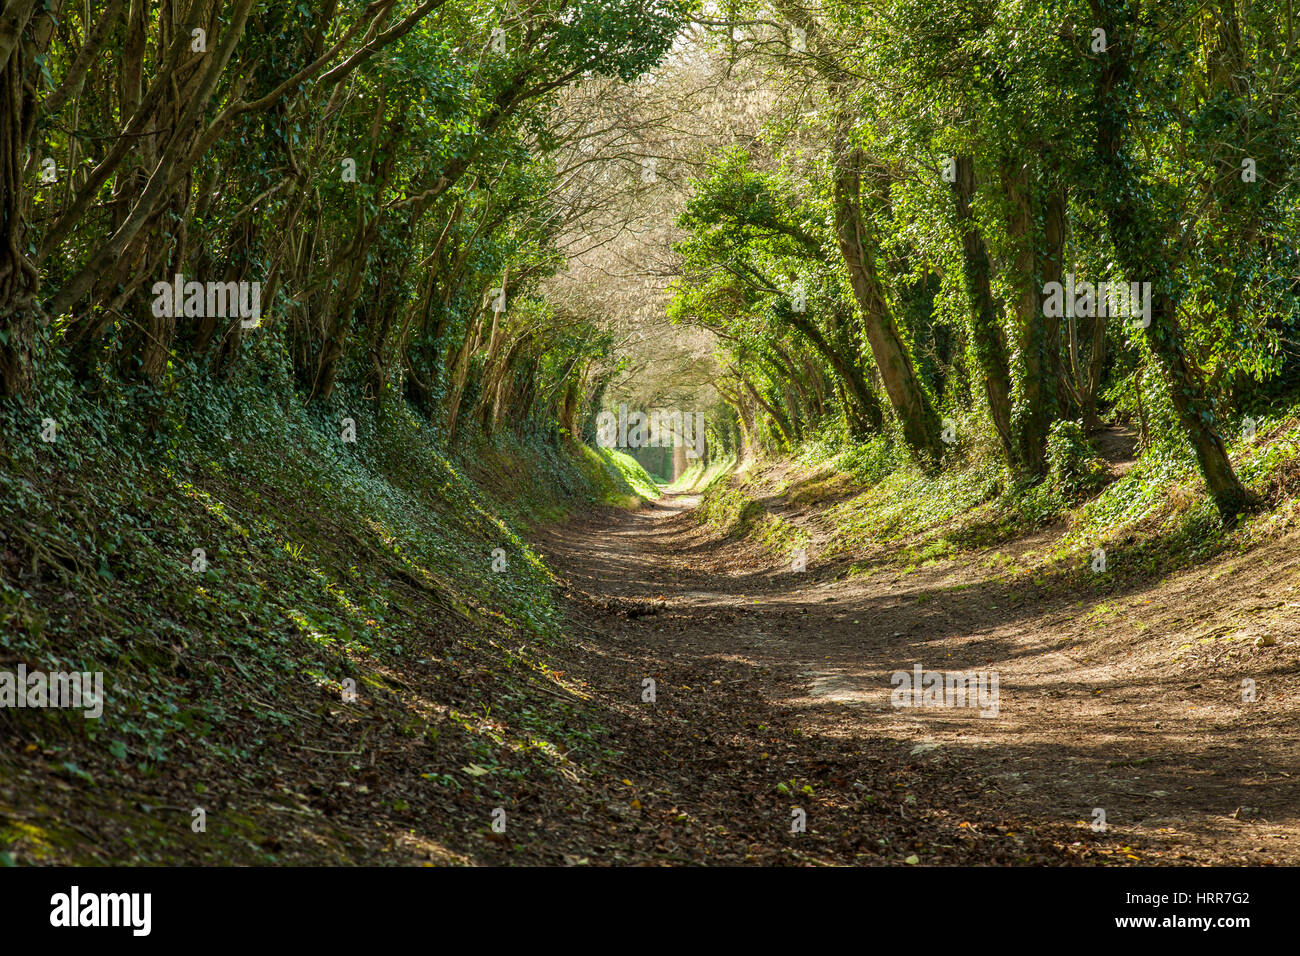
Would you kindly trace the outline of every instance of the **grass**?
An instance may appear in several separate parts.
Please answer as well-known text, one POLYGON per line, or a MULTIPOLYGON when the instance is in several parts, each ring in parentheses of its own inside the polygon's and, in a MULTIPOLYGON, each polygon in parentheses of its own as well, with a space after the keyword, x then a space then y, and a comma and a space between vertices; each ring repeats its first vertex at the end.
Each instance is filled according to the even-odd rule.
POLYGON ((645 500, 653 500, 659 498, 661 494, 659 485, 632 456, 614 449, 598 449, 600 453, 632 489, 645 500))
MULTIPOLYGON (((988 454, 968 454, 937 474, 925 474, 901 458, 878 437, 862 445, 809 444, 787 462, 769 462, 705 490, 698 517, 729 534, 748 536, 778 551, 799 545, 815 527, 824 541, 816 559, 873 554, 872 560, 910 570, 929 563, 961 559, 1053 527, 1060 531, 1036 550, 996 556, 995 566, 1004 574, 1032 572, 1044 586, 1064 576, 1102 590, 1113 588, 1122 575, 1158 576, 1228 548, 1246 549, 1251 543, 1295 526, 1300 488, 1300 406, 1261 417, 1253 440, 1239 434, 1229 447, 1241 477, 1264 504, 1232 531, 1225 529, 1205 495, 1189 454, 1179 447, 1152 449, 1122 476, 1083 501, 1054 486, 1052 481, 1016 481, 988 454), (762 501, 776 497, 809 510, 796 527, 771 511, 762 501), (1089 557, 1096 547, 1107 552, 1107 571, 1093 574, 1089 557)), ((858 561, 851 571, 864 574, 870 567, 858 561)))
POLYGON ((677 479, 666 486, 666 491, 675 494, 691 494, 707 489, 730 474, 736 468, 736 458, 734 454, 713 459, 707 463, 700 461, 692 462, 677 479))
POLYGON ((703 496, 696 513, 699 520, 706 522, 728 535, 753 539, 761 542, 771 554, 790 561, 795 551, 806 550, 810 539, 806 531, 787 519, 770 513, 762 504, 751 496, 756 476, 741 476, 730 482, 720 480, 722 472, 703 496))
POLYGON ((624 507, 635 507, 660 496, 659 487, 634 458, 614 449, 598 448, 582 445, 575 449, 576 460, 575 464, 600 501, 606 504, 624 507))

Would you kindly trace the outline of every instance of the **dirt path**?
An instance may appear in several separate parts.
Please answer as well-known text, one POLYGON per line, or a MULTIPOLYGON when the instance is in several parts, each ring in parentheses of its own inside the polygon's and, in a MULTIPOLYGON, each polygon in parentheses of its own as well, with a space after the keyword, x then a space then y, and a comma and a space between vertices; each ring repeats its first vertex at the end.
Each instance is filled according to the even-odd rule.
POLYGON ((998 862, 1137 864, 1300 863, 1300 768, 1295 741, 1300 684, 1295 662, 1297 541, 1294 535, 1244 559, 1228 559, 1106 602, 1076 594, 1050 594, 995 573, 978 555, 902 573, 882 563, 871 576, 837 580, 814 562, 797 574, 744 543, 721 538, 692 521, 693 498, 676 497, 634 513, 610 511, 551 530, 537 543, 568 582, 575 621, 586 638, 571 667, 624 715, 611 740, 624 752, 637 831, 651 853, 668 859, 737 862, 899 863, 998 862), (928 670, 997 672, 998 716, 955 707, 894 708, 890 675, 919 665, 928 670), (1272 647, 1216 639, 1243 629, 1278 635, 1272 647), (1242 703, 1242 673, 1256 675, 1258 701, 1242 703), (790 832, 798 809, 806 814, 806 832, 790 832), (642 700, 646 678, 654 680, 654 702, 642 700), (1097 807, 1105 811, 1106 830, 1093 829, 1097 807))

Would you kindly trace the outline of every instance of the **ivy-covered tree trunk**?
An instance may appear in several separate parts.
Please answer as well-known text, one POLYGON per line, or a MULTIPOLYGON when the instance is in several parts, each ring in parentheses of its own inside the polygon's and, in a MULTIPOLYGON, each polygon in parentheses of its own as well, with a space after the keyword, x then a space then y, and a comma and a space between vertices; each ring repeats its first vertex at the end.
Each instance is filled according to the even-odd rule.
POLYGON ((783 303, 776 307, 779 317, 801 332, 836 373, 837 379, 846 389, 849 406, 846 410, 855 434, 878 433, 883 424, 883 413, 878 398, 867 382, 857 350, 851 343, 841 342, 837 345, 832 343, 812 319, 805 314, 796 313, 783 303))
POLYGON ((38 5, 30 0, 6 4, 0 19, 0 207, 0 396, 9 397, 25 394, 33 384, 35 339, 39 315, 36 299, 39 273, 27 253, 26 216, 27 208, 23 161, 28 140, 33 66, 31 43, 23 35, 38 5))
POLYGON ((1015 469, 1022 463, 1012 435, 1011 408, 1011 376, 998 304, 993 295, 991 284, 991 265, 988 252, 973 215, 971 204, 976 188, 973 157, 960 155, 955 161, 956 175, 952 187, 961 242, 968 298, 970 303, 971 340, 993 422, 1007 461, 1015 469))
MULTIPOLYGON (((1045 188, 1042 200, 1042 245, 1035 262, 1037 287, 1040 292, 1050 283, 1063 283, 1067 196, 1065 186, 1053 182, 1045 188)), ((1056 416, 1069 417, 1069 401, 1061 365, 1061 330, 1059 317, 1046 315, 1044 309, 1043 320, 1046 373, 1052 389, 1056 416)))
POLYGON ((1097 199, 1106 214, 1118 261, 1131 281, 1151 281, 1152 305, 1145 339, 1161 363, 1168 380, 1171 400, 1192 446, 1208 490, 1225 524, 1234 525, 1249 499, 1230 462, 1225 444, 1219 433, 1215 406, 1186 350, 1185 339, 1176 312, 1182 285, 1177 273, 1178 247, 1164 234, 1169 224, 1153 210, 1148 191, 1140 180, 1128 139, 1130 115, 1135 97, 1134 70, 1139 64, 1136 48, 1142 41, 1136 34, 1136 5, 1116 0, 1093 0, 1093 8, 1110 41, 1097 76, 1096 97, 1097 123, 1096 149, 1101 175, 1097 199))
POLYGON ((1007 155, 1001 163, 1000 176, 1008 204, 1007 231, 1013 245, 1011 267, 1016 294, 1013 300, 1017 345, 1021 363, 1020 391, 1012 411, 1012 423, 1017 443, 1019 464, 1029 475, 1042 476, 1047 470, 1046 455, 1048 432, 1056 414, 1056 383, 1048 357, 1048 349, 1051 338, 1040 300, 1040 287, 1036 284, 1041 270, 1037 267, 1035 214, 1029 165, 1007 155))
POLYGON ((842 130, 837 136, 834 154, 834 202, 838 243, 863 320, 866 334, 887 395, 902 427, 904 439, 915 459, 926 469, 934 467, 943 453, 940 424, 932 404, 922 385, 884 293, 874 262, 874 250, 868 246, 868 229, 861 209, 861 151, 850 146, 842 130))
POLYGON ((793 447, 799 443, 789 416, 777 405, 770 403, 750 381, 747 377, 742 376, 741 381, 756 403, 766 411, 777 426, 787 445, 793 447))

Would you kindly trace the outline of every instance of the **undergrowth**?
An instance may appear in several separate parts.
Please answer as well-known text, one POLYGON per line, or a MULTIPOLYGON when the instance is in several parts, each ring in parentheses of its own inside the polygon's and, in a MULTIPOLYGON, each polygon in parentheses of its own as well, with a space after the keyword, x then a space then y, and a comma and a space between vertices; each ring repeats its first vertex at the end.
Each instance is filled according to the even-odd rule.
MULTIPOLYGON (((110 381, 85 400, 64 373, 47 368, 37 401, 0 409, 7 425, 0 451, 0 663, 32 670, 104 673, 106 702, 99 720, 54 709, 0 709, 0 726, 25 743, 31 773, 47 771, 83 787, 109 783, 115 794, 210 763, 257 764, 302 727, 305 702, 390 699, 401 687, 400 672, 418 663, 456 675, 463 659, 488 668, 498 698, 524 681, 559 686, 544 649, 564 635, 551 574, 520 531, 578 508, 640 500, 618 463, 567 446, 510 436, 448 454, 437 431, 398 399, 378 404, 342 390, 327 403, 304 406, 287 381, 264 369, 222 384, 189 372, 157 389, 110 381)), ((503 750, 524 753, 534 772, 556 772, 557 744, 589 747, 595 726, 573 726, 534 709, 487 718, 463 692, 419 689, 442 703, 441 716, 406 714, 417 733, 458 735, 484 768, 496 765, 503 750)), ((428 786, 451 786, 465 760, 452 754, 428 767, 428 786)), ((155 844, 141 858, 172 859, 155 844)))
POLYGON ((1057 428, 1049 448, 1049 474, 1041 481, 1014 477, 992 456, 975 449, 956 453, 946 469, 930 475, 913 466, 883 435, 858 444, 840 439, 806 443, 788 462, 764 462, 706 491, 697 517, 728 534, 748 536, 767 545, 774 558, 784 560, 790 547, 815 536, 821 542, 808 561, 863 558, 909 569, 928 562, 955 559, 1051 529, 1053 533, 1021 556, 1022 571, 1045 581, 1061 576, 1102 590, 1114 586, 1118 575, 1165 573, 1229 547, 1244 548, 1252 541, 1293 526, 1300 483, 1300 432, 1296 407, 1256 417, 1253 433, 1236 426, 1229 445, 1240 475, 1263 506, 1233 529, 1225 528, 1203 491, 1189 450, 1168 443, 1147 449, 1119 479, 1107 479, 1102 460, 1078 426, 1057 428), (779 515, 778 499, 811 512, 796 524, 779 515), (1107 572, 1094 573, 1090 557, 1098 547, 1108 552, 1107 572))

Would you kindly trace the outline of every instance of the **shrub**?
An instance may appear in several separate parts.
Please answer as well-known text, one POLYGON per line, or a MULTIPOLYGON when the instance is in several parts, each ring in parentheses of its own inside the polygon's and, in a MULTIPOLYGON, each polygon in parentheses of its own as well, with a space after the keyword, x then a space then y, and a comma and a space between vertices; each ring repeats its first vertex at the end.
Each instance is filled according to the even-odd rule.
POLYGON ((1067 497, 1084 497, 1104 485, 1106 471, 1105 464, 1088 441, 1081 423, 1076 421, 1057 421, 1051 427, 1048 439, 1047 452, 1049 471, 1049 479, 1055 489, 1067 497))

